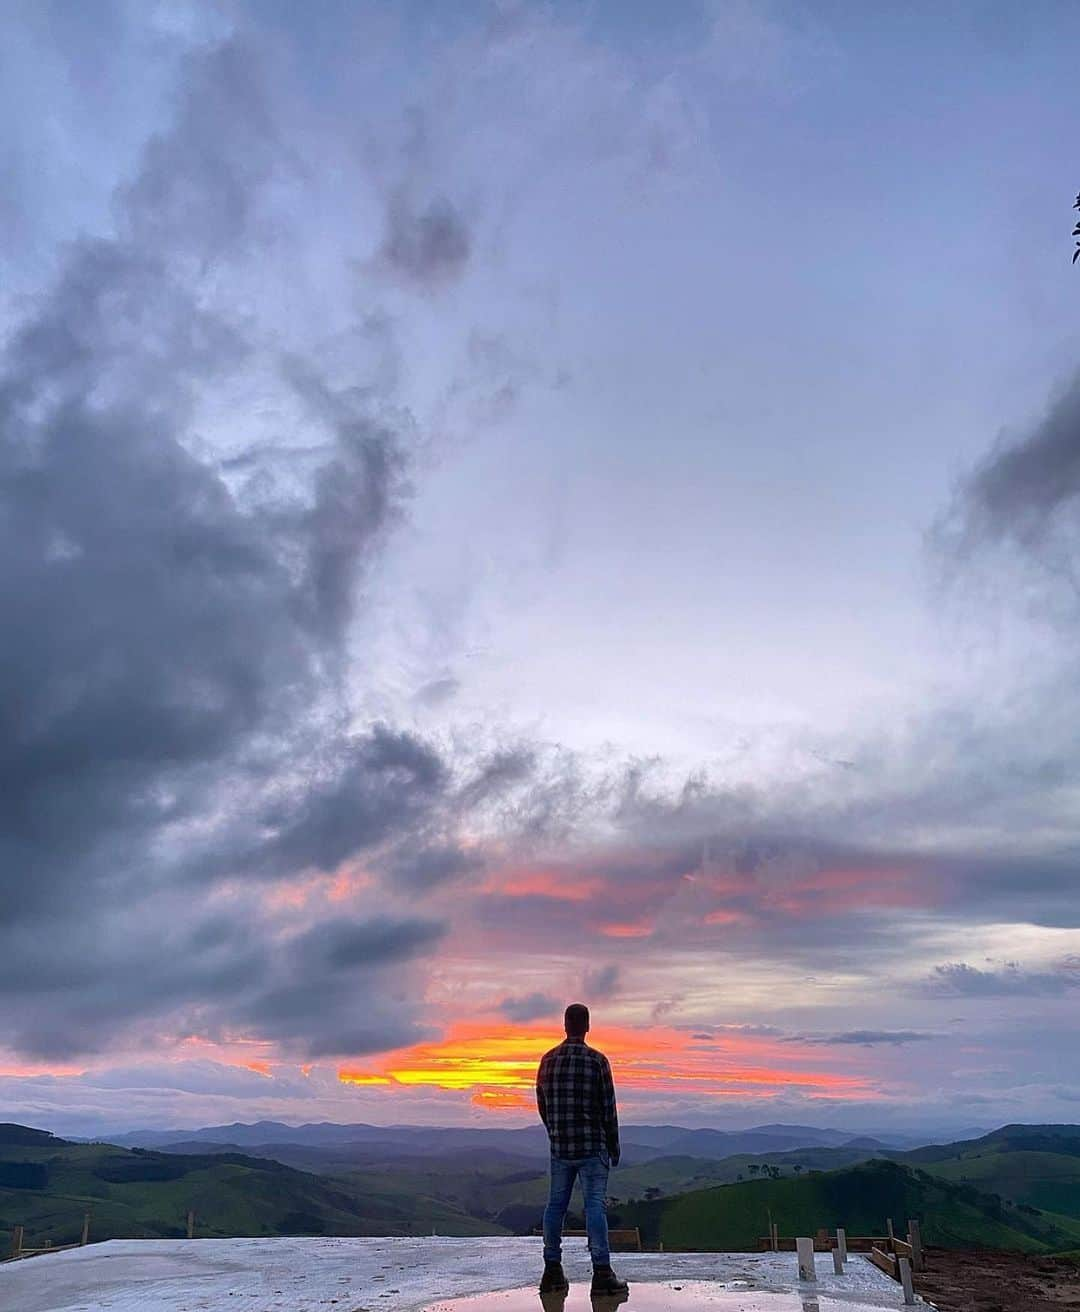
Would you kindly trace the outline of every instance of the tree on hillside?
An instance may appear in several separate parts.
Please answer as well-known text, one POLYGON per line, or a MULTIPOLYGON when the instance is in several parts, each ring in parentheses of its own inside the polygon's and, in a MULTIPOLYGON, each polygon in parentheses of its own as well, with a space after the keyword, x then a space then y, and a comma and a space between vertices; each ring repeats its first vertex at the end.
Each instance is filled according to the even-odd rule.
MULTIPOLYGON (((1075 264, 1080 256, 1080 240, 1078 240, 1074 252, 1071 263, 1075 264)), ((1072 236, 1080 238, 1080 222, 1078 222, 1074 228, 1072 236)), ((1073 208, 1080 211, 1080 193, 1078 193, 1073 208)))

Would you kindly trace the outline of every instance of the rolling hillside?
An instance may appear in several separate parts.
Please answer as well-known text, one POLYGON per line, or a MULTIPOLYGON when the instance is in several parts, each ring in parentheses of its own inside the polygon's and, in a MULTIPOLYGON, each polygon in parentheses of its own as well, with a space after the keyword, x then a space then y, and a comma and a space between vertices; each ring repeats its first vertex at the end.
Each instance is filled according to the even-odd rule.
POLYGON ((663 1242, 666 1248, 751 1249, 766 1229, 768 1209, 784 1234, 812 1234, 820 1226, 845 1226, 850 1233, 883 1233, 885 1217, 892 1217, 902 1224, 908 1217, 919 1217, 927 1243, 953 1247, 981 1246, 1039 1252, 1076 1248, 1080 1222, 1071 1218, 1006 1204, 1000 1199, 898 1163, 876 1160, 850 1168, 828 1172, 812 1172, 798 1177, 749 1181, 616 1208, 621 1223, 639 1226, 647 1243, 663 1242))
POLYGON ((1071 1125, 1009 1125, 978 1139, 923 1148, 904 1155, 904 1160, 919 1164, 923 1169, 950 1181, 972 1184, 979 1189, 999 1194, 1006 1199, 1080 1219, 1080 1127, 1071 1125))
POLYGON ((0 1230, 10 1231, 16 1223, 25 1225, 29 1242, 70 1243, 78 1238, 86 1209, 92 1211, 92 1237, 181 1237, 188 1208, 197 1212, 199 1235, 220 1237, 292 1234, 368 1235, 419 1234, 471 1235, 507 1233, 501 1226, 472 1217, 456 1206, 423 1194, 305 1173, 270 1160, 233 1154, 179 1156, 102 1144, 73 1144, 24 1127, 0 1126, 0 1230))

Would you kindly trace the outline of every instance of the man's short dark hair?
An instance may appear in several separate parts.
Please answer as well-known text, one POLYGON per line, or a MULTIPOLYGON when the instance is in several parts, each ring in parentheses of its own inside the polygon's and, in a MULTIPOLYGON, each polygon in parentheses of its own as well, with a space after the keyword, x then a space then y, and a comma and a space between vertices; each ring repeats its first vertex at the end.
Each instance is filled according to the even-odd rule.
POLYGON ((567 1034, 577 1036, 583 1035, 589 1030, 590 1016, 588 1007, 580 1003, 572 1003, 565 1009, 564 1022, 567 1034))

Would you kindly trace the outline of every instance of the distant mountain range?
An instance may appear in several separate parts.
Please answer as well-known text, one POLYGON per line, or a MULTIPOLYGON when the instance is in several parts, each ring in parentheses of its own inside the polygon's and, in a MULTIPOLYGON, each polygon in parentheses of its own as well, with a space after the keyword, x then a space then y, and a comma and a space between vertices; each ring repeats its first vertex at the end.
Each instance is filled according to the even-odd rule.
MULTIPOLYGON (((66 1242, 79 1234, 85 1210, 93 1211, 92 1237, 181 1236, 188 1208, 196 1212, 201 1236, 297 1234, 469 1235, 528 1234, 537 1226, 547 1192, 546 1146, 540 1129, 435 1130, 425 1127, 293 1126, 264 1122, 188 1131, 152 1148, 95 1142, 74 1143, 19 1125, 0 1125, 0 1231, 21 1223, 34 1241, 66 1242)), ((753 1244, 771 1214, 787 1235, 846 1222, 849 1230, 881 1233, 885 1218, 922 1218, 926 1240, 951 1247, 983 1246, 1046 1252, 1080 1249, 1080 1125, 1010 1125, 973 1139, 906 1150, 871 1139, 811 1127, 767 1125, 736 1133, 671 1126, 626 1126, 633 1156, 611 1177, 611 1214, 664 1246, 734 1249, 753 1244)))
MULTIPOLYGON (((546 1134, 541 1124, 513 1129, 497 1127, 471 1128, 319 1123, 291 1126, 274 1120, 171 1131, 142 1130, 111 1137, 110 1142, 129 1147, 174 1149, 179 1145, 226 1145, 234 1149, 269 1150, 277 1146, 324 1150, 349 1149, 352 1157, 396 1155, 430 1158, 469 1150, 506 1153, 516 1157, 546 1157, 549 1151, 546 1134)), ((623 1160, 628 1163, 642 1163, 658 1157, 681 1156, 715 1161, 742 1154, 780 1153, 806 1148, 854 1147, 871 1151, 889 1148, 898 1149, 927 1144, 932 1139, 892 1133, 870 1136, 799 1125, 770 1124, 739 1131, 688 1128, 674 1125, 629 1125, 622 1126, 623 1160)))

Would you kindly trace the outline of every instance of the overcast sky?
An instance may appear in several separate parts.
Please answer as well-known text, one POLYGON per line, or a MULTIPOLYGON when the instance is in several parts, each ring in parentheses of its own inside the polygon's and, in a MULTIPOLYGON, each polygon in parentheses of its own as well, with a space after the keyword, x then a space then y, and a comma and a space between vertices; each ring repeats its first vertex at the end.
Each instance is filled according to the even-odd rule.
POLYGON ((882 1129, 1075 1120, 1080 1116, 1080 683, 1080 269, 1070 269, 1072 200, 1080 181, 1071 119, 1080 13, 1068 2, 858 5, 839 0, 496 3, 8 3, 0 56, 0 606, 0 1117, 73 1133, 270 1118, 516 1124, 531 1116, 531 1074, 572 999, 594 1007, 594 1041, 612 1055, 624 1118, 725 1126, 783 1120, 882 1129))

